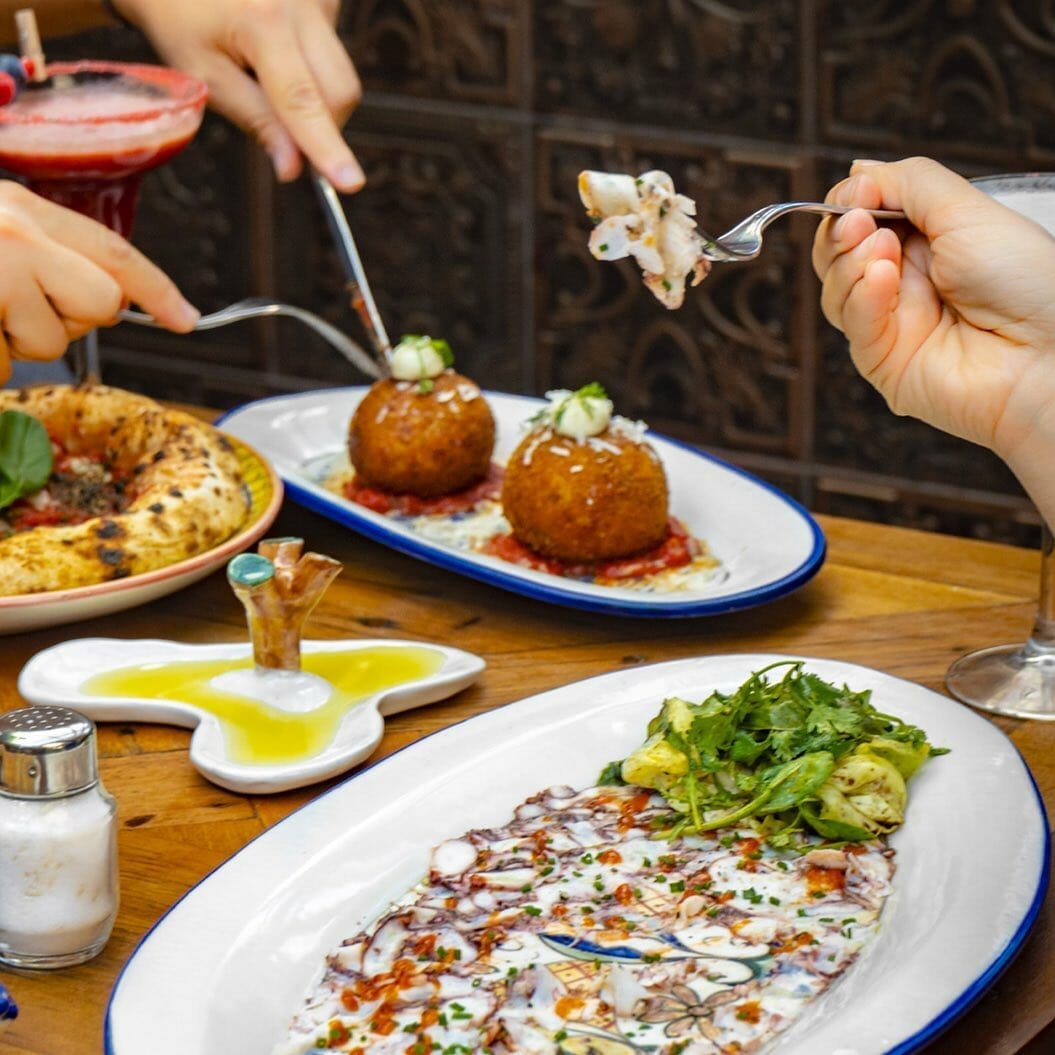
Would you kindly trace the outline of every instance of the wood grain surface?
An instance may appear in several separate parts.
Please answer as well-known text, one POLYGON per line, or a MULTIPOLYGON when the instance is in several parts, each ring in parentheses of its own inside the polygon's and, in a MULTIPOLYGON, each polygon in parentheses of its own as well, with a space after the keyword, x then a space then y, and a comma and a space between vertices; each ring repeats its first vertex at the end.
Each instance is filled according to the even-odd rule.
MULTIPOLYGON (((309 637, 411 638, 451 645, 484 655, 489 667, 477 684, 451 700, 389 718, 384 739, 371 762, 454 721, 574 680, 626 667, 677 658, 740 651, 783 652, 865 664, 943 692, 943 674, 952 659, 973 648, 1024 639, 1033 621, 1039 564, 1037 552, 843 519, 820 518, 829 542, 828 560, 815 580, 786 598, 750 611, 704 619, 648 621, 578 612, 528 600, 425 565, 358 536, 287 501, 271 534, 304 536, 309 548, 339 558, 346 566, 309 623, 309 637)), ((108 995, 123 964, 147 930, 183 893, 252 838, 324 789, 328 784, 272 796, 235 795, 207 783, 187 762, 188 731, 146 724, 106 724, 99 731, 102 775, 119 806, 121 906, 113 936, 102 954, 89 964, 49 974, 4 970, 0 975, 20 1006, 20 1016, 0 1039, 0 1052, 42 1055, 93 1055, 103 1049, 103 1024, 108 995)), ((1038 1055, 1055 1049, 1055 917, 1050 893, 1035 929, 1009 970, 966 1015, 928 1049, 943 1055, 1038 1055)), ((0 640, 0 710, 21 706, 15 681, 24 662, 41 649, 75 636, 157 637, 200 642, 244 640, 244 613, 219 572, 197 585, 133 611, 83 623, 0 640)), ((1031 767, 1050 812, 1055 805, 1055 723, 999 720, 1031 767)))

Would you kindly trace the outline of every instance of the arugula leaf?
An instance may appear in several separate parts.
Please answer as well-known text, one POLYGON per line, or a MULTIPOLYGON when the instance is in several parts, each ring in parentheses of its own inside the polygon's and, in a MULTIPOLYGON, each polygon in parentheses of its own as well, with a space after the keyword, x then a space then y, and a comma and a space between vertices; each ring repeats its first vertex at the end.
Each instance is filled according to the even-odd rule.
POLYGON ((835 761, 831 754, 822 751, 804 755, 785 764, 776 770, 767 772, 765 779, 774 790, 760 813, 778 813, 791 808, 814 796, 835 769, 835 761))
POLYGON ((33 493, 44 486, 51 474, 53 465, 53 454, 50 439, 43 424, 33 416, 14 410, 0 412, 0 508, 6 507, 24 495, 33 493))
POLYGON ((621 771, 622 763, 620 759, 609 763, 605 766, 600 775, 597 782, 599 786, 621 786, 627 783, 622 777, 621 771))

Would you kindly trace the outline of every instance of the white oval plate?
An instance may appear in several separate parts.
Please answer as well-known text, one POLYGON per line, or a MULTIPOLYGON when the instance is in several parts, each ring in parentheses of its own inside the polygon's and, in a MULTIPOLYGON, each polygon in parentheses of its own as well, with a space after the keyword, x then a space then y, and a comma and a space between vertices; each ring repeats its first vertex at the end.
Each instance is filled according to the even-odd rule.
MULTIPOLYGON (((480 715, 418 741, 317 798, 252 842, 191 891, 164 916, 131 956, 111 995, 104 1031, 107 1055, 222 1055, 271 1052, 321 972, 326 954, 375 917, 423 876, 432 845, 473 828, 507 824, 515 804, 550 784, 589 786, 607 761, 623 756, 643 739, 645 724, 668 694, 700 700, 715 688, 730 692, 753 671, 783 656, 742 654, 698 658, 625 670, 571 684, 480 715)), ((951 754, 933 759, 913 781, 907 822, 894 838, 898 870, 877 941, 779 1042, 780 1055, 900 1055, 919 1050, 977 999, 1010 961, 1037 916, 1047 883, 1048 828, 1040 796, 1020 755, 997 727, 968 709, 917 685, 863 667, 824 660, 807 660, 808 668, 829 680, 872 691, 876 706, 925 728, 933 743, 951 748, 951 754)))
MULTIPOLYGON (((285 480, 289 495, 303 505, 392 548, 487 583, 530 597, 576 608, 629 616, 678 617, 710 615, 754 606, 785 595, 805 583, 819 570, 825 555, 825 541, 819 526, 801 506, 772 486, 691 447, 651 432, 650 439, 665 466, 671 498, 670 511, 696 536, 705 540, 722 563, 727 576, 697 590, 663 594, 597 585, 527 569, 493 557, 457 549, 422 537, 405 524, 355 504, 321 486, 327 467, 345 451, 349 419, 368 388, 354 387, 274 397, 250 403, 219 419, 224 430, 260 448, 285 480)), ((522 437, 522 425, 544 402, 528 397, 486 392, 498 426, 494 458, 503 465, 522 437)))
POLYGON ((104 672, 149 664, 248 658, 251 654, 250 643, 186 644, 168 640, 84 638, 62 643, 37 653, 24 667, 17 682, 20 694, 32 704, 55 704, 73 708, 96 721, 145 721, 194 728, 189 750, 190 762, 208 779, 228 789, 247 794, 271 793, 303 786, 343 773, 371 754, 383 738, 384 716, 441 700, 471 685, 483 670, 486 662, 472 653, 431 643, 394 640, 337 640, 301 642, 303 654, 412 646, 433 650, 444 657, 436 673, 383 690, 352 706, 342 719, 332 742, 321 753, 296 762, 265 765, 240 764, 229 757, 220 721, 210 713, 183 701, 85 694, 81 688, 88 679, 104 672))

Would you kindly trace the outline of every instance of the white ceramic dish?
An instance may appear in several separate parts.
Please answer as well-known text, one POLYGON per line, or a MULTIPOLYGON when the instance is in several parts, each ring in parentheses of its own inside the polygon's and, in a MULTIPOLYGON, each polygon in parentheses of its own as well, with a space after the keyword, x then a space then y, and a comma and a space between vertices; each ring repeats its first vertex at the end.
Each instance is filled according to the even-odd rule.
MULTIPOLYGON (((114 987, 105 1024, 107 1055, 221 1055, 271 1052, 335 945, 375 917, 423 875, 431 845, 474 827, 505 824, 515 805, 547 784, 590 785, 603 764, 635 747, 662 697, 675 693, 698 700, 715 688, 731 691, 752 671, 780 657, 730 654, 621 671, 569 685, 484 714, 420 740, 309 803, 243 849, 179 901, 138 946, 114 987)), ((776 1045, 781 1055, 897 1055, 919 1050, 977 999, 1013 957, 1035 919, 1047 884, 1048 828, 1039 794, 1019 754, 999 729, 974 712, 919 686, 852 664, 810 659, 807 666, 829 680, 873 690, 876 705, 921 726, 952 753, 933 760, 913 781, 907 822, 894 838, 899 866, 879 937, 861 959, 776 1045)))
MULTIPOLYGON (((240 763, 232 759, 217 717, 187 702, 129 697, 88 695, 81 688, 90 677, 119 669, 144 665, 248 658, 252 647, 247 643, 201 645, 159 640, 82 639, 65 642, 36 654, 23 669, 18 680, 19 693, 32 704, 55 704, 72 707, 96 721, 146 721, 194 728, 189 751, 191 763, 208 779, 228 789, 244 793, 271 793, 311 784, 346 771, 372 753, 383 736, 384 716, 447 698, 472 684, 486 666, 483 660, 468 652, 429 643, 392 640, 302 641, 302 654, 373 649, 424 648, 441 654, 442 664, 434 673, 371 695, 345 713, 331 743, 319 753, 295 762, 265 765, 240 763)), ((291 712, 302 707, 285 706, 291 712)))
MULTIPOLYGON (((670 512, 686 524, 691 534, 704 538, 728 574, 696 590, 662 594, 596 585, 531 570, 489 556, 460 550, 422 537, 405 524, 344 499, 320 485, 333 462, 344 453, 350 416, 367 389, 360 387, 274 397, 248 404, 220 419, 224 430, 260 448, 285 480, 289 494, 303 505, 386 545, 437 565, 529 597, 577 608, 630 616, 679 617, 710 615, 750 607, 783 596, 809 580, 819 569, 825 556, 825 541, 818 525, 801 506, 768 484, 695 449, 653 433, 649 436, 666 469, 671 497, 670 512)), ((522 424, 544 404, 540 399, 486 392, 498 426, 494 459, 503 464, 522 437, 522 424)))
POLYGON ((244 444, 235 442, 235 448, 250 497, 251 505, 245 524, 235 535, 212 549, 164 568, 95 585, 43 593, 0 597, 0 635, 25 632, 95 618, 142 605, 172 593, 203 578, 260 539, 277 516, 283 497, 282 482, 265 460, 244 444))

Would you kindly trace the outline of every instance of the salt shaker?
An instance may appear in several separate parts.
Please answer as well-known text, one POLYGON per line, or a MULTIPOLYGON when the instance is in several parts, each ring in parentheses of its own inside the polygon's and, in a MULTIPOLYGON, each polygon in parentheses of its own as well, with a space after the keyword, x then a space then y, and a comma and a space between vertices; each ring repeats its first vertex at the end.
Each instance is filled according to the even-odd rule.
POLYGON ((99 783, 94 723, 75 711, 59 706, 34 706, 0 715, 0 962, 19 967, 56 968, 83 962, 99 953, 109 938, 116 914, 118 889, 114 800, 99 783))

